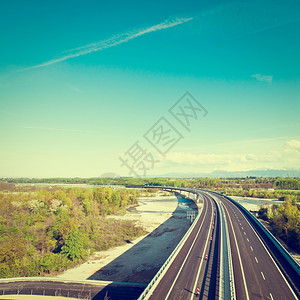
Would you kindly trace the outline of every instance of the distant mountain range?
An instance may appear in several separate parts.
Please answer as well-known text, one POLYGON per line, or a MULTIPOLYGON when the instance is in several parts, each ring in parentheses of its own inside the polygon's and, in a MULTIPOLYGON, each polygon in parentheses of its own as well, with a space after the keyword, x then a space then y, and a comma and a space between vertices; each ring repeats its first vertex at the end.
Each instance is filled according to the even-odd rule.
POLYGON ((170 177, 183 178, 206 177, 214 178, 223 177, 229 178, 246 177, 296 177, 300 177, 300 170, 260 170, 238 171, 231 171, 218 170, 208 173, 169 173, 161 175, 159 176, 162 177, 170 177))

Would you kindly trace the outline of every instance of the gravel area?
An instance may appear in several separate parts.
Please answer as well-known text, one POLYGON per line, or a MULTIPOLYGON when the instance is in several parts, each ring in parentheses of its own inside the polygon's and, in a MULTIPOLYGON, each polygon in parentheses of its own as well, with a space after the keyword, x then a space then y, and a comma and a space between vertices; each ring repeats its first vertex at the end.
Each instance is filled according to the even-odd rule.
POLYGON ((133 220, 144 227, 144 229, 150 233, 131 241, 125 245, 113 248, 109 250, 94 253, 87 262, 75 268, 68 270, 57 277, 61 278, 76 279, 88 279, 108 281, 140 282, 145 283, 150 282, 153 277, 176 246, 187 230, 191 223, 186 217, 186 211, 192 208, 185 203, 178 203, 178 199, 174 196, 164 197, 163 196, 152 197, 139 199, 139 206, 132 209, 123 216, 109 216, 112 218, 126 220, 133 220))

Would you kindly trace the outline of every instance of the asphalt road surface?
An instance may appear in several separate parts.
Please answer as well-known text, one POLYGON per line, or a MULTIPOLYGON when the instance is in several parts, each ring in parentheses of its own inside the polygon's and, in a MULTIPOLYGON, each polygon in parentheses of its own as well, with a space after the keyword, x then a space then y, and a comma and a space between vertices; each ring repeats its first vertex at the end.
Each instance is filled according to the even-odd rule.
POLYGON ((230 239, 235 283, 236 295, 237 299, 298 299, 297 291, 293 290, 292 286, 288 281, 286 277, 280 269, 272 255, 261 238, 242 211, 234 204, 229 200, 221 196, 216 196, 220 199, 226 214, 230 239))
POLYGON ((189 237, 180 251, 149 299, 174 299, 178 300, 183 299, 196 299, 196 291, 198 286, 200 293, 200 297, 214 299, 218 290, 216 281, 218 260, 218 242, 219 238, 218 225, 218 213, 214 201, 208 196, 204 194, 204 203, 201 215, 189 237))
POLYGON ((0 285, 0 295, 15 295, 17 294, 56 296, 70 297, 82 299, 99 299, 103 300, 106 294, 110 300, 121 299, 130 300, 137 299, 145 288, 145 285, 115 284, 93 284, 77 282, 79 283, 64 281, 42 281, 38 280, 36 281, 23 281, 1 282, 0 285))

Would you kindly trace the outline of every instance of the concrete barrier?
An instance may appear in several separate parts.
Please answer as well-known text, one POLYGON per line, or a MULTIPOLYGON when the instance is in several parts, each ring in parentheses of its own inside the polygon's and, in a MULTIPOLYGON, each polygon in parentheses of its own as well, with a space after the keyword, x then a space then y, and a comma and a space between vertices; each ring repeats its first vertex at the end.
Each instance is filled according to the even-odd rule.
POLYGON ((208 193, 206 193, 214 199, 219 210, 220 214, 220 278, 219 295, 219 299, 229 299, 234 300, 236 299, 235 288, 234 275, 233 270, 232 257, 227 224, 225 215, 224 210, 218 198, 215 197, 208 193))

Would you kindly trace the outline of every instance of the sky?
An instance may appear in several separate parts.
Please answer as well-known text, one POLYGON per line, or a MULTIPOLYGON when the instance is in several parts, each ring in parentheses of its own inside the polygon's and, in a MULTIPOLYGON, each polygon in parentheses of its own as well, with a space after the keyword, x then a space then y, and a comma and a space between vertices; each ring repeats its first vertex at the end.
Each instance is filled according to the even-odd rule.
POLYGON ((254 1, 91 1, 37 1, 3 0, 0 5, 0 30, 1 36, 0 61, 0 177, 98 177, 111 172, 123 176, 148 176, 172 173, 209 173, 217 170, 238 171, 273 169, 300 169, 300 2, 292 0, 254 1))

